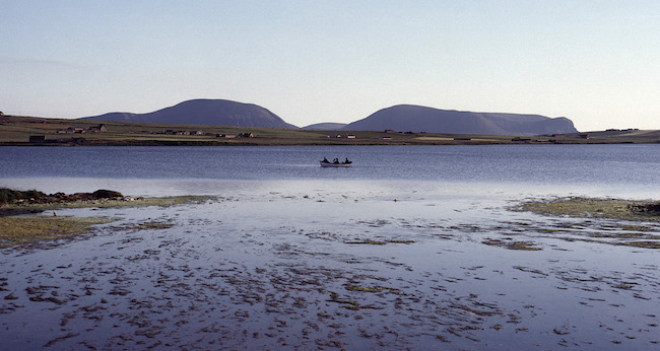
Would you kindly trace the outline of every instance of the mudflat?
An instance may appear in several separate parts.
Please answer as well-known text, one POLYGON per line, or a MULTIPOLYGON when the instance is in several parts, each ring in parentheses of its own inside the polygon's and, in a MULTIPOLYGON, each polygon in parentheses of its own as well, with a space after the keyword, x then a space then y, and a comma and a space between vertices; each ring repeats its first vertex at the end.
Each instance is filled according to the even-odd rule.
POLYGON ((524 207, 561 200, 512 201, 506 196, 474 197, 429 189, 422 184, 405 193, 373 183, 330 185, 279 182, 265 186, 223 190, 223 195, 202 201, 165 206, 59 209, 56 217, 111 219, 108 223, 94 225, 91 233, 42 245, 20 245, 4 249, 0 260, 4 270, 1 282, 0 319, 3 348, 81 348, 143 348, 166 347, 193 348, 412 348, 489 349, 579 347, 612 347, 647 348, 657 346, 660 317, 653 312, 660 292, 656 245, 639 245, 635 243, 660 241, 660 225, 651 214, 637 220, 610 217, 587 210, 570 214, 524 207))

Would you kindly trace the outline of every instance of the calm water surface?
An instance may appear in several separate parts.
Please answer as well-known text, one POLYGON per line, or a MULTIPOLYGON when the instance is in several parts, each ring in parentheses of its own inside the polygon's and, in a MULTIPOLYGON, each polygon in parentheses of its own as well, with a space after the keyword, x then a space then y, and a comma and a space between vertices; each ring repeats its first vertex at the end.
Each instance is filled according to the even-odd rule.
POLYGON ((207 182, 224 181, 279 181, 284 180, 345 181, 433 182, 450 186, 457 184, 474 187, 501 187, 522 190, 537 190, 559 194, 576 193, 599 196, 619 196, 639 198, 660 197, 658 177, 660 173, 660 146, 654 145, 517 145, 513 146, 371 146, 213 147, 5 147, 0 150, 0 186, 39 187, 46 191, 80 191, 95 190, 101 185, 113 185, 132 195, 177 195, 186 190, 197 194, 214 192, 207 182), (355 163, 351 169, 322 169, 317 162, 323 157, 343 159, 348 156, 355 163), (87 189, 71 189, 83 186, 87 189))

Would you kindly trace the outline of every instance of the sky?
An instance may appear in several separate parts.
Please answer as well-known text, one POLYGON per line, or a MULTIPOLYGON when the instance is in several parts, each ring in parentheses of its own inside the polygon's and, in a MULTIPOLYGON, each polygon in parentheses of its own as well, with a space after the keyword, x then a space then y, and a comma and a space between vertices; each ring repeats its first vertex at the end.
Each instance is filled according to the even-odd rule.
POLYGON ((300 127, 321 122, 349 123, 399 103, 465 111, 520 113, 570 118, 580 132, 619 128, 660 129, 660 0, 398 0, 187 0, 0 0, 0 111, 12 115, 64 118, 77 118, 113 112, 148 113, 195 98, 231 100, 263 106, 286 121, 300 127))

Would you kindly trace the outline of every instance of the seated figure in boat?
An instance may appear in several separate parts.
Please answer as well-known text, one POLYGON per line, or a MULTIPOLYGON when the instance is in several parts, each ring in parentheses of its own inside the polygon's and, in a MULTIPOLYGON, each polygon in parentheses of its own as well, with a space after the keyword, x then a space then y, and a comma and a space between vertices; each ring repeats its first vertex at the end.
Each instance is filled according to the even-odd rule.
POLYGON ((339 164, 338 158, 335 158, 333 161, 334 164, 339 164))
POLYGON ((352 162, 350 161, 349 160, 346 156, 345 162, 344 163, 349 164, 352 162))
POLYGON ((329 163, 328 159, 325 157, 324 158, 322 161, 322 162, 327 163, 329 163))

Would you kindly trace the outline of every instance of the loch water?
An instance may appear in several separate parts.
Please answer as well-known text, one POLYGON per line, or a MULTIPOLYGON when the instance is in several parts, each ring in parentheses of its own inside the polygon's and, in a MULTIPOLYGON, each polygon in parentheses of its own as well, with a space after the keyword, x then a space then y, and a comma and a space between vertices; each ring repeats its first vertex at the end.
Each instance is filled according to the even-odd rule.
POLYGON ((215 181, 365 181, 372 182, 385 181, 398 183, 404 186, 406 182, 431 182, 443 186, 484 187, 496 187, 553 193, 557 195, 574 194, 597 196, 616 196, 630 198, 660 198, 660 145, 505 145, 483 146, 344 146, 210 147, 3 147, 0 151, 0 186, 37 187, 44 191, 94 191, 93 187, 112 185, 133 196, 152 195, 178 195, 183 191, 195 194, 212 194, 215 181), (354 163, 350 169, 322 169, 318 163, 323 157, 344 159, 348 158, 354 163))
POLYGON ((0 253, 0 349, 246 349, 256 350, 303 349, 429 349, 470 350, 585 349, 646 350, 660 346, 660 270, 656 245, 629 245, 635 241, 660 242, 660 225, 657 221, 641 222, 534 214, 515 210, 523 201, 572 196, 630 199, 659 199, 660 150, 658 145, 505 145, 497 146, 328 146, 234 147, 0 147, 0 187, 70 193, 109 189, 131 196, 211 195, 203 202, 167 207, 96 208, 57 210, 57 217, 100 217, 115 220, 75 239, 4 249, 0 253), (351 168, 320 168, 322 157, 353 160, 351 168))

